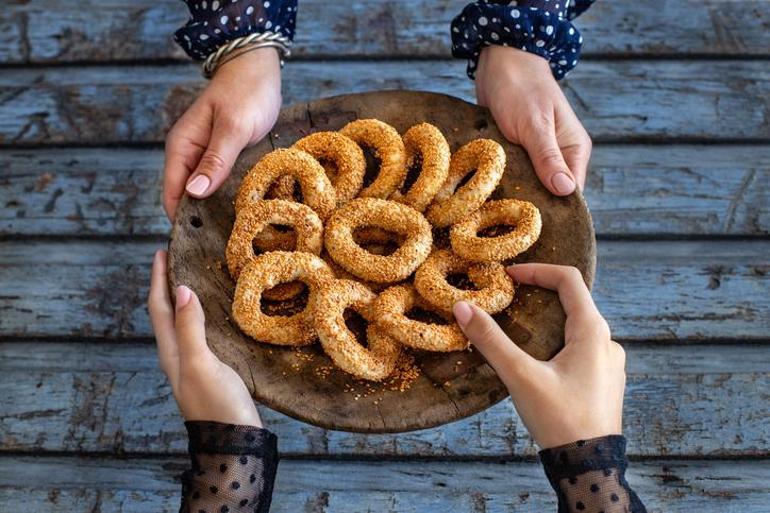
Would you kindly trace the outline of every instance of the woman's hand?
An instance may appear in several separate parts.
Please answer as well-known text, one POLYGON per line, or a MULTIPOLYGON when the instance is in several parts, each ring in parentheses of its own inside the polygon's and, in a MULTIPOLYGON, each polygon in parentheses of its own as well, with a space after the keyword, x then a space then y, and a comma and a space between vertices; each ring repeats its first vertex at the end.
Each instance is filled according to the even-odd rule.
POLYGON ((572 194, 577 183, 583 189, 592 147, 591 140, 552 75, 547 61, 541 57, 518 49, 494 45, 481 50, 475 81, 478 103, 489 108, 498 126, 507 139, 524 147, 532 160, 536 172, 544 186, 554 194, 561 196, 572 194))
POLYGON ((620 434, 622 429, 622 408, 625 384, 625 353, 621 346, 611 340, 608 325, 597 309, 579 271, 571 267, 542 264, 521 264, 510 267, 508 271, 515 281, 558 291, 559 297, 567 316, 565 331, 565 346, 551 361, 543 362, 533 359, 510 340, 488 314, 468 303, 457 303, 454 308, 455 317, 469 339, 489 362, 508 389, 517 411, 536 443, 542 448, 550 448, 577 441, 613 434, 620 434))
POLYGON ((214 192, 226 179, 238 155, 245 146, 258 142, 273 128, 281 106, 281 84, 279 55, 274 48, 264 48, 245 53, 220 66, 210 83, 200 96, 176 123, 167 135, 166 142, 163 194, 163 205, 169 219, 173 219, 177 205, 185 191, 195 198, 205 198, 214 192))
POLYGON ((174 396, 185 420, 203 420, 262 427, 262 423, 253 401, 244 383, 235 371, 221 361, 211 352, 206 343, 203 311, 197 296, 187 287, 181 286, 176 289, 176 307, 172 306, 167 279, 167 256, 165 251, 158 251, 154 257, 148 305, 153 328, 156 338, 160 366, 170 382, 174 396))

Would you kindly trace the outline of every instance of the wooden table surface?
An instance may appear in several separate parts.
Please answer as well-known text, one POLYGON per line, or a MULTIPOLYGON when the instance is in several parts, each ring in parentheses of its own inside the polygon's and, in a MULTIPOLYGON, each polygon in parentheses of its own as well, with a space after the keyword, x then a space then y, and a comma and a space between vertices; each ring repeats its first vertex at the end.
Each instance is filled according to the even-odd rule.
MULTIPOLYGON (((81 1, 10 2, 0 14, 0 511, 176 511, 179 500, 178 475, 185 464, 186 437, 171 392, 157 365, 145 304, 151 254, 166 243, 169 227, 158 202, 165 132, 203 85, 197 67, 186 61, 169 36, 187 18, 183 4, 174 0, 81 1)), ((586 191, 600 246, 595 298, 629 355, 625 426, 632 463, 629 480, 653 512, 761 512, 770 504, 770 127, 770 17, 767 1, 651 0, 647 2, 599 2, 577 22, 586 38, 585 59, 562 85, 596 144, 586 191)), ((537 451, 508 400, 483 413, 441 428, 398 435, 355 435, 311 427, 264 409, 265 423, 279 434, 282 453, 273 512, 529 512, 554 511, 555 498, 533 457, 537 451)), ((286 103, 349 92, 389 88, 432 90, 472 99, 472 83, 464 77, 464 63, 448 59, 448 21, 465 2, 303 0, 300 4, 296 58, 283 72, 286 103)))

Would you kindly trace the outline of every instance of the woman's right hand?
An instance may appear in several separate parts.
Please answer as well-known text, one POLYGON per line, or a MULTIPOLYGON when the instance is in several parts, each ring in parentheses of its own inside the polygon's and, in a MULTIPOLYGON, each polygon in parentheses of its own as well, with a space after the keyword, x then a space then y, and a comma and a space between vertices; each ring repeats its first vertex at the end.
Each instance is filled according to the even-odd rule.
POLYGON ((460 301, 454 307, 455 317, 466 335, 494 369, 508 389, 518 413, 536 443, 543 449, 555 447, 581 440, 622 433, 622 409, 625 384, 625 353, 620 345, 611 340, 608 324, 597 309, 579 271, 572 267, 543 264, 520 264, 507 268, 515 282, 534 285, 557 291, 567 317, 565 329, 565 347, 551 360, 543 362, 534 359, 512 342, 488 314, 471 304, 460 301))
POLYGON ((281 83, 280 58, 274 48, 262 48, 242 54, 221 65, 209 84, 200 96, 179 119, 167 135, 166 144, 163 189, 163 205, 168 217, 172 220, 177 206, 185 192, 195 198, 205 198, 214 193, 228 176, 236 159, 244 147, 258 142, 271 130, 277 118, 281 105, 281 83))

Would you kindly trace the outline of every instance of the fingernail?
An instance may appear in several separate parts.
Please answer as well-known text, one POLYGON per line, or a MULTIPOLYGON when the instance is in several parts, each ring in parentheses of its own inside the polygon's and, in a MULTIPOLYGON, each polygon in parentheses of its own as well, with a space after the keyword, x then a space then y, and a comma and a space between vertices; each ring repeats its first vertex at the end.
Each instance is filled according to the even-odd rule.
POLYGON ((458 323, 461 327, 465 327, 471 319, 473 314, 473 310, 469 304, 465 302, 457 302, 453 307, 453 313, 458 323))
POLYGON ((563 195, 567 195, 572 193, 575 189, 575 182, 570 176, 563 172, 559 172, 552 177, 551 181, 554 188, 558 194, 563 195))
POLYGON ((190 301, 192 293, 188 287, 184 286, 178 286, 176 290, 176 309, 177 311, 184 307, 190 301))
POLYGON ((206 175, 200 174, 190 181, 186 186, 186 191, 190 194, 195 196, 199 196, 205 193, 208 188, 210 184, 210 179, 206 175))

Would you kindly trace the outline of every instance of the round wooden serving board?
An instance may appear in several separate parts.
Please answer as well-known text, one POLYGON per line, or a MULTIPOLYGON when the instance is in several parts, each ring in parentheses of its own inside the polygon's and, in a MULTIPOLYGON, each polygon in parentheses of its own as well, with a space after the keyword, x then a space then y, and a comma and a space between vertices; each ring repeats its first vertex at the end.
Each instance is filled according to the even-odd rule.
MULTIPOLYGON (((409 91, 385 91, 339 96, 284 108, 273 131, 262 142, 240 154, 229 179, 215 195, 202 201, 184 198, 176 214, 169 251, 170 286, 189 285, 199 296, 205 311, 208 342, 214 352, 238 372, 257 401, 300 420, 326 428, 372 433, 399 432, 431 427, 469 416, 493 405, 507 396, 506 389, 478 352, 446 353, 413 353, 421 376, 404 392, 378 384, 368 385, 335 368, 325 376, 319 370, 333 365, 318 344, 297 350, 256 342, 242 333, 230 316, 235 283, 228 274, 225 263, 225 248, 234 220, 233 201, 242 178, 255 162, 274 148, 291 146, 296 140, 314 131, 337 130, 352 119, 376 118, 388 123, 402 133, 417 122, 430 122, 442 130, 453 151, 474 138, 491 138, 503 145, 507 153, 506 173, 495 195, 532 201, 540 210, 544 224, 539 241, 516 262, 532 261, 573 265, 580 269, 590 287, 595 271, 595 240, 587 205, 579 192, 563 199, 553 196, 541 186, 523 149, 506 141, 487 110, 447 95, 409 91)), ((530 287, 520 287, 513 305, 495 317, 511 338, 527 352, 538 359, 548 359, 559 351, 563 343, 564 314, 555 293, 530 287)))

